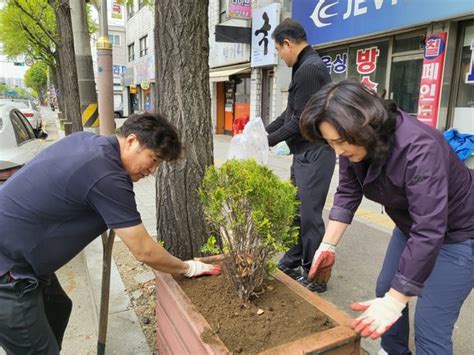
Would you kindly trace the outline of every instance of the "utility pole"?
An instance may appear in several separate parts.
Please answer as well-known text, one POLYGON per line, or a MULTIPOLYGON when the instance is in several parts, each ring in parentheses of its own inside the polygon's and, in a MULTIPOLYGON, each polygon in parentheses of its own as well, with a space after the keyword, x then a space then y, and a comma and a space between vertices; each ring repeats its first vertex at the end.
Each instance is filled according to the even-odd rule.
MULTIPOLYGON (((112 45, 109 39, 108 34, 107 0, 101 0, 99 11, 99 38, 97 42, 97 60, 98 74, 97 79, 100 126, 100 135, 114 135, 115 125, 113 107, 113 77, 112 68, 113 64, 112 55, 112 45)), ((105 355, 109 305, 109 299, 111 268, 111 260, 115 234, 111 229, 107 235, 107 231, 102 234, 103 256, 102 282, 100 312, 99 319, 99 330, 97 346, 97 355, 105 355)))
POLYGON ((82 122, 84 130, 91 131, 95 133, 99 133, 99 117, 96 88, 91 50, 90 38, 86 13, 86 3, 83 1, 71 1, 71 13, 74 39, 76 55, 75 54, 77 68, 80 98, 80 105, 82 122))
POLYGON ((97 78, 98 94, 100 125, 100 135, 110 135, 114 133, 115 129, 113 106, 113 76, 112 69, 113 65, 112 54, 112 45, 109 39, 108 34, 107 0, 101 0, 99 12, 99 38, 97 42, 97 66, 98 74, 97 78))

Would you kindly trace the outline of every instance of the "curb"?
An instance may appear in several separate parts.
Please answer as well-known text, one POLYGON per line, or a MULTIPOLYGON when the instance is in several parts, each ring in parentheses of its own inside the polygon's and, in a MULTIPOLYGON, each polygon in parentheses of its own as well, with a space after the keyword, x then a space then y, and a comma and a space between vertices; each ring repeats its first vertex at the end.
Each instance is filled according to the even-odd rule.
MULTIPOLYGON (((113 258, 112 257, 111 269, 108 330, 106 341, 106 354, 139 354, 148 355, 152 354, 146 340, 138 319, 133 309, 130 308, 130 300, 113 258)), ((101 237, 99 236, 84 249, 85 263, 90 283, 94 309, 98 321, 99 317, 102 271, 102 246, 101 237)))

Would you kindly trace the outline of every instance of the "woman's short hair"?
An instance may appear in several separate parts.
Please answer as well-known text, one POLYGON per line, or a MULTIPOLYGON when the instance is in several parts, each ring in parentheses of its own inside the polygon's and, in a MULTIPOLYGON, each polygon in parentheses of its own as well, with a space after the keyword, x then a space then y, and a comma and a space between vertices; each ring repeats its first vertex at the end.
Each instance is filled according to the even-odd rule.
POLYGON ((351 144, 365 147, 368 153, 368 158, 372 160, 379 160, 384 158, 388 153, 395 128, 397 107, 393 101, 386 101, 366 86, 355 80, 344 80, 339 82, 329 83, 309 99, 300 118, 300 129, 304 137, 310 141, 317 141, 323 139, 319 127, 322 122, 326 122, 334 126, 341 139, 351 144))
POLYGON ((135 134, 141 146, 152 150, 157 154, 160 159, 167 161, 172 161, 178 159, 180 156, 182 148, 176 128, 165 118, 162 115, 154 113, 145 113, 141 114, 133 114, 127 119, 117 134, 122 137, 126 137, 131 134, 135 134))

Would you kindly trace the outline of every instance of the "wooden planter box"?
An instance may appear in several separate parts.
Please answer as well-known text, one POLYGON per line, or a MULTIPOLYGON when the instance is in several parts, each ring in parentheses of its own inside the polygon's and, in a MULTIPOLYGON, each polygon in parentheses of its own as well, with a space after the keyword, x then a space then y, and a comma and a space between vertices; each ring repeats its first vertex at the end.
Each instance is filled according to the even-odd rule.
MULTIPOLYGON (((157 306, 156 310, 157 320, 157 347, 160 355, 191 354, 195 355, 202 354, 228 354, 229 351, 221 340, 210 331, 211 327, 195 307, 171 275, 155 271, 156 281, 157 306), (203 342, 200 336, 204 333, 208 343, 203 342)), ((264 351, 259 354, 279 354, 283 355, 308 353, 313 352, 317 354, 334 355, 360 355, 360 337, 350 327, 351 320, 348 316, 326 301, 317 294, 310 291, 278 269, 273 276, 279 281, 327 316, 334 322, 335 327, 264 351)), ((215 260, 217 257, 209 257, 207 261, 215 260)))

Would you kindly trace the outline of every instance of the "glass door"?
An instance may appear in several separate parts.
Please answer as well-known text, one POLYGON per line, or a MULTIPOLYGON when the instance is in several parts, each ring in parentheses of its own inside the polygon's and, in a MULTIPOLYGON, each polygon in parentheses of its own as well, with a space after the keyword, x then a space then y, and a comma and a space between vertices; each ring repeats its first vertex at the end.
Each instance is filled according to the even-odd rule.
POLYGON ((398 56, 393 58, 391 67, 390 92, 389 98, 395 101, 399 108, 410 114, 416 115, 418 107, 419 90, 423 63, 423 54, 414 54, 416 55, 398 56))

